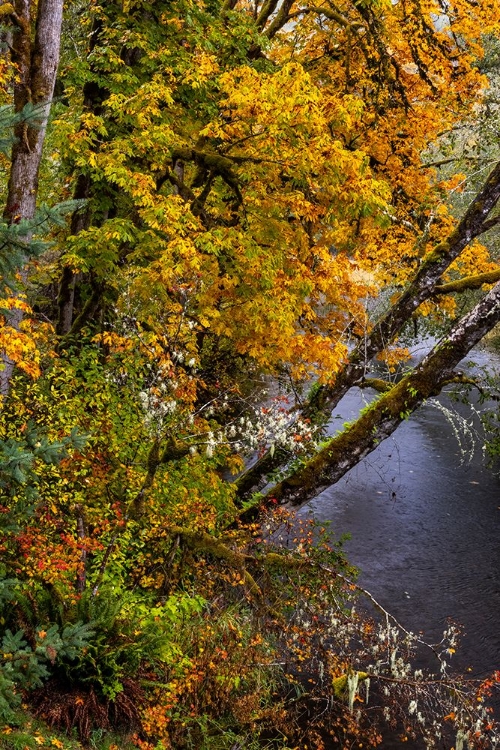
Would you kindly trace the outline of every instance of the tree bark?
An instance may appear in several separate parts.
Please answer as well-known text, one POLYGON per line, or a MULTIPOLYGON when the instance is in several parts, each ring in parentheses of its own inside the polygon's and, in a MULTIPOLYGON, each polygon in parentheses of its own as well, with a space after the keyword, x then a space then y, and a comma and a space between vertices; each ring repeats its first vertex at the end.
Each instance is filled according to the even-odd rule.
MULTIPOLYGON (((14 107, 16 112, 21 112, 27 104, 32 104, 37 110, 36 123, 20 122, 15 129, 16 140, 13 146, 6 204, 3 217, 10 223, 17 223, 23 219, 32 219, 35 213, 38 191, 39 170, 45 136, 53 95, 59 58, 63 7, 63 0, 39 0, 38 5, 31 0, 15 0, 12 18, 15 28, 12 37, 11 58, 17 69, 17 74, 14 84, 14 107), (32 22, 31 12, 36 7, 36 19, 34 37, 31 30, 32 22)), ((0 394, 7 395, 14 365, 8 357, 2 356, 4 368, 0 373, 0 394)), ((19 329, 22 317, 21 310, 14 310, 8 321, 9 326, 19 329)))
POLYGON ((16 0, 15 9, 19 24, 13 36, 12 59, 18 69, 18 79, 14 84, 14 104, 16 112, 20 112, 29 102, 35 106, 38 114, 36 128, 22 121, 15 130, 16 141, 12 149, 11 165, 5 214, 6 218, 11 221, 17 221, 22 218, 32 219, 35 212, 38 189, 38 178, 44 140, 54 89, 59 57, 63 4, 62 0, 40 0, 38 6, 34 41, 31 36, 31 11, 34 4, 29 0, 16 0))

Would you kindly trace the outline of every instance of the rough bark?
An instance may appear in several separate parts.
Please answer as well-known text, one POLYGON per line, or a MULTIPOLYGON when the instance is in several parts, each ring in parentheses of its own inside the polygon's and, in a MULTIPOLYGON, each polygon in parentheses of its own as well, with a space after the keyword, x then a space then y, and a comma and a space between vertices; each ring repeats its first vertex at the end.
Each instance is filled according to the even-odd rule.
MULTIPOLYGON (((63 0, 39 0, 38 6, 31 0, 15 0, 12 18, 15 28, 12 37, 11 58, 18 72, 13 88, 15 112, 21 112, 27 104, 35 105, 37 112, 37 125, 24 122, 19 123, 15 130, 16 141, 13 146, 6 204, 3 217, 10 223, 16 223, 23 219, 32 219, 35 213, 38 190, 39 171, 45 135, 54 89, 59 58, 63 5, 63 0), (31 30, 32 22, 31 12, 36 7, 36 19, 34 37, 31 30)), ((7 395, 14 365, 8 358, 3 357, 4 368, 0 374, 0 394, 7 395)), ((16 310, 9 320, 9 325, 19 329, 22 316, 21 311, 16 310)))
POLYGON ((15 111, 20 112, 29 102, 35 106, 38 114, 36 127, 21 122, 16 129, 16 141, 12 150, 11 166, 5 215, 10 221, 34 217, 38 188, 38 176, 44 140, 54 89, 59 57, 63 4, 62 0, 41 0, 38 5, 34 41, 31 36, 31 9, 34 4, 29 0, 16 0, 15 9, 19 22, 13 37, 12 58, 18 69, 18 78, 14 84, 14 99, 15 111))
POLYGON ((445 383, 453 379, 455 367, 466 355, 500 320, 500 281, 473 309, 456 324, 448 335, 432 349, 420 365, 371 405, 343 432, 334 438, 301 469, 279 483, 267 494, 267 498, 272 498, 298 505, 305 503, 336 482, 380 443, 392 434, 403 420, 408 418, 426 399, 439 393, 445 383))

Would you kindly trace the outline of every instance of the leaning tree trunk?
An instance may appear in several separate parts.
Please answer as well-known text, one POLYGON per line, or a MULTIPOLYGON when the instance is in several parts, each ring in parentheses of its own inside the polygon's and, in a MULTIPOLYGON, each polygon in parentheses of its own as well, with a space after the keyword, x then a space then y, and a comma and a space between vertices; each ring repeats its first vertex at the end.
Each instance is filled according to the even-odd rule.
POLYGON ((351 353, 348 363, 333 384, 324 386, 317 391, 307 410, 309 417, 315 410, 330 414, 346 392, 364 376, 367 364, 378 353, 392 342, 422 303, 431 298, 444 273, 470 242, 498 223, 498 218, 488 219, 489 215, 500 199, 500 162, 493 168, 481 190, 471 203, 457 226, 446 239, 439 243, 426 258, 413 279, 401 296, 381 319, 377 321, 369 335, 351 353))
MULTIPOLYGON (((15 128, 15 140, 12 150, 7 199, 3 217, 10 223, 17 223, 23 219, 32 219, 35 214, 38 191, 39 171, 47 124, 50 112, 59 60, 63 6, 63 0, 39 0, 38 4, 30 0, 15 0, 13 13, 8 17, 13 27, 11 57, 16 69, 16 75, 13 86, 15 111, 19 113, 30 103, 36 108, 36 121, 21 121, 15 128), (32 12, 36 12, 34 35, 32 31, 32 12)), ((14 364, 7 358, 3 356, 4 368, 0 375, 0 394, 7 395, 14 364)), ((8 320, 9 325, 19 329, 22 313, 16 309, 8 320)), ((28 235, 25 239, 27 243, 32 239, 28 235)))
MULTIPOLYGON (((423 262, 413 279, 396 302, 390 308, 374 325, 369 335, 354 348, 345 364, 332 382, 321 386, 301 411, 301 416, 310 419, 317 424, 326 424, 332 411, 350 388, 361 383, 365 376, 371 360, 394 340, 422 303, 439 293, 446 294, 461 290, 452 284, 439 286, 443 274, 471 241, 499 223, 500 217, 488 218, 500 199, 500 161, 493 168, 479 193, 472 201, 459 223, 449 236, 439 243, 423 262)), ((286 459, 279 451, 272 453, 268 451, 254 466, 239 477, 237 483, 239 496, 245 498, 264 484, 266 475, 282 465, 286 459)), ((474 281, 464 281, 465 288, 476 288, 485 283, 491 283, 497 280, 496 271, 486 278, 474 277, 474 281)))
POLYGON ((334 438, 302 468, 273 487, 264 500, 272 498, 298 505, 305 503, 336 482, 380 443, 394 432, 401 422, 417 409, 426 399, 439 393, 444 385, 456 376, 455 367, 467 354, 500 320, 500 281, 467 315, 456 324, 445 338, 441 340, 415 369, 366 409, 364 413, 339 435, 334 438))

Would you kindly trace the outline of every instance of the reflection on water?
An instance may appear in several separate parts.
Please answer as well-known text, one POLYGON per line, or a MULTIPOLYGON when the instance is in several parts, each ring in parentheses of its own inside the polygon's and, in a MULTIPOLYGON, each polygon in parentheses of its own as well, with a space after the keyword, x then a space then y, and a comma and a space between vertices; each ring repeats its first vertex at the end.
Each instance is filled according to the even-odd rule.
MULTIPOLYGON (((485 467, 481 451, 477 450, 470 462, 461 463, 461 452, 451 426, 441 411, 427 404, 336 485, 324 492, 308 506, 300 511, 301 515, 312 512, 318 520, 329 520, 335 534, 350 533, 352 539, 345 544, 350 561, 361 569, 360 582, 410 630, 423 631, 426 641, 438 641, 449 617, 465 626, 462 646, 455 658, 457 668, 472 667, 474 675, 481 676, 500 668, 500 629, 497 624, 500 613, 500 477, 485 467)), ((363 401, 362 394, 354 392, 341 403, 342 420, 353 418, 363 401)), ((479 357, 493 360, 493 356, 482 353, 479 357)))

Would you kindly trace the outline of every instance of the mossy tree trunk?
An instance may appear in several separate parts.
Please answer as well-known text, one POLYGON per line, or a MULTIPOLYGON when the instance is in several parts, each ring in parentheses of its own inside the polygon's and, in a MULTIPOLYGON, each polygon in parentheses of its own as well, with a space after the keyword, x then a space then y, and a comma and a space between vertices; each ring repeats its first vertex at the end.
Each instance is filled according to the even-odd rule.
POLYGON ((456 376, 455 368, 466 355, 500 320, 500 282, 466 315, 456 324, 445 338, 439 342, 418 366, 371 405, 348 427, 331 441, 300 469, 276 485, 267 493, 265 500, 273 499, 298 505, 305 503, 336 482, 386 438, 427 399, 438 394, 446 383, 456 376))

